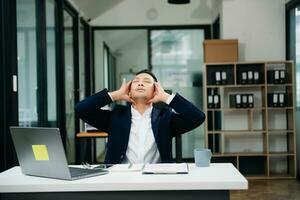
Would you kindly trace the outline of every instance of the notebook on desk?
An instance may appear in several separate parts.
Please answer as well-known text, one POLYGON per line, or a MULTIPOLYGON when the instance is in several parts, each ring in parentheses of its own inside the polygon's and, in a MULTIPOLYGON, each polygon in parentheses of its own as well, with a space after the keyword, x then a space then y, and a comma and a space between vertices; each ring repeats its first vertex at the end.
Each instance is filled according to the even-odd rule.
POLYGON ((142 172, 144 173, 142 174, 188 174, 188 172, 189 172, 187 163, 161 163, 157 164, 145 164, 144 168, 142 172))
POLYGON ((68 167, 68 165, 63 146, 59 129, 57 128, 40 128, 10 127, 12 137, 21 169, 24 174, 28 175, 60 179, 73 180, 106 174, 109 172, 104 169, 87 169, 75 167, 68 167))

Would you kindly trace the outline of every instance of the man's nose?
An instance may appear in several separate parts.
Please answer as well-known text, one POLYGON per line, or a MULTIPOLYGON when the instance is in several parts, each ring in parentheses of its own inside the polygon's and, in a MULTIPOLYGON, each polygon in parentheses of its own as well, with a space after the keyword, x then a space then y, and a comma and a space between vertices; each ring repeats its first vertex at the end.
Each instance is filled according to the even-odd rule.
POLYGON ((143 84, 144 83, 140 82, 139 81, 138 86, 143 86, 143 84))

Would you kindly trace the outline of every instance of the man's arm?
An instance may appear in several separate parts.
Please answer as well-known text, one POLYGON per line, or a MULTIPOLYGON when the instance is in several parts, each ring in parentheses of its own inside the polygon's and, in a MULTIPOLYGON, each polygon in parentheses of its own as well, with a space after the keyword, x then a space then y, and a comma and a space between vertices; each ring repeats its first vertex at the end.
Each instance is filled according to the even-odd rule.
POLYGON ((75 109, 75 110, 78 114, 80 118, 89 124, 97 128, 102 131, 108 132, 109 124, 111 117, 111 113, 113 112, 106 110, 102 110, 101 107, 102 107, 113 102, 114 101, 123 100, 128 101, 133 103, 134 101, 130 98, 128 94, 131 83, 131 80, 127 83, 124 81, 122 85, 118 90, 108 93, 107 89, 105 89, 95 94, 76 104, 75 109))
POLYGON ((201 111, 195 106, 187 100, 178 94, 174 95, 170 95, 165 92, 159 83, 155 83, 155 92, 154 97, 148 101, 152 103, 163 102, 169 105, 169 107, 173 108, 176 112, 172 112, 172 116, 171 122, 172 132, 174 136, 187 132, 197 127, 203 123, 205 119, 205 114, 201 111))
POLYGON ((174 136, 190 131, 197 127, 203 123, 205 119, 205 114, 190 102, 183 97, 178 94, 177 93, 170 103, 169 106, 175 110, 176 111, 172 113, 171 125, 173 132, 174 136))
POLYGON ((108 131, 108 127, 111 116, 111 111, 107 110, 103 110, 100 108, 108 104, 112 103, 112 99, 108 94, 107 88, 93 95, 88 97, 80 102, 76 104, 75 109, 81 119, 90 125, 95 127, 102 131, 106 132, 108 131))

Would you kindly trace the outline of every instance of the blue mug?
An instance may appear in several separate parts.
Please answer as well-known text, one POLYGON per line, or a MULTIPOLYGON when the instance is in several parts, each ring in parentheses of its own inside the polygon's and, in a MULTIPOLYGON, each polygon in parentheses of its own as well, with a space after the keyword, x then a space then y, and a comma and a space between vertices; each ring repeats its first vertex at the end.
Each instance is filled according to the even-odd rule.
POLYGON ((210 165, 210 161, 212 156, 211 150, 209 149, 200 148, 196 148, 195 150, 194 148, 194 155, 195 163, 197 167, 208 167, 210 165))

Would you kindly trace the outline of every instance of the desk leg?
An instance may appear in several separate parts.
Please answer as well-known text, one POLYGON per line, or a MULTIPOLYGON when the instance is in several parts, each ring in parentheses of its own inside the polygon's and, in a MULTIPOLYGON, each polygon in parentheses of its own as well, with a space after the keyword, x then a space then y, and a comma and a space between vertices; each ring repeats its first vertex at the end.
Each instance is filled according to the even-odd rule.
POLYGON ((91 151, 91 163, 94 164, 95 164, 97 159, 96 156, 96 139, 95 138, 91 138, 91 146, 92 144, 91 151))
POLYGON ((98 199, 121 200, 131 200, 135 199, 152 200, 156 199, 161 200, 159 199, 170 200, 178 199, 187 200, 196 200, 194 199, 201 200, 230 200, 230 195, 228 190, 202 190, 180 191, 176 190, 174 191, 125 191, 103 192, 55 192, 51 193, 47 192, 43 193, 5 193, 1 194, 2 196, 2 200, 54 200, 52 199, 61 200, 93 200, 98 199))

